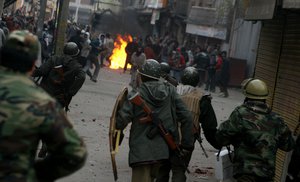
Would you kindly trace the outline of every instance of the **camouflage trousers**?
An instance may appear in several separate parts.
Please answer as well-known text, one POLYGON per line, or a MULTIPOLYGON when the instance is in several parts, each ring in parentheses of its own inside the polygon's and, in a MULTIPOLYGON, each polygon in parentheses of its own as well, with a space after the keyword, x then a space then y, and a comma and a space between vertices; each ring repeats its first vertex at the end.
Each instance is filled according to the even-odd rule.
POLYGON ((273 182, 273 180, 271 179, 263 178, 251 175, 241 175, 237 177, 236 178, 236 182, 273 182))

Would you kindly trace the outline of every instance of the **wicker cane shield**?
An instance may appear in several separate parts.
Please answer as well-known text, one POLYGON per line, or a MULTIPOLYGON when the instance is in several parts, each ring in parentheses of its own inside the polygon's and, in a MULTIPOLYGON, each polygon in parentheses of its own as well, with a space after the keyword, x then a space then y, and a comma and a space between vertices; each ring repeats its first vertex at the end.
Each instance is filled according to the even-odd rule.
POLYGON ((116 130, 115 125, 116 127, 116 118, 118 110, 120 109, 127 97, 128 93, 128 89, 126 86, 120 93, 117 98, 113 109, 112 114, 110 118, 109 135, 109 141, 112 166, 114 176, 114 180, 117 181, 118 177, 115 156, 118 151, 118 147, 119 147, 121 131, 120 130, 116 130))

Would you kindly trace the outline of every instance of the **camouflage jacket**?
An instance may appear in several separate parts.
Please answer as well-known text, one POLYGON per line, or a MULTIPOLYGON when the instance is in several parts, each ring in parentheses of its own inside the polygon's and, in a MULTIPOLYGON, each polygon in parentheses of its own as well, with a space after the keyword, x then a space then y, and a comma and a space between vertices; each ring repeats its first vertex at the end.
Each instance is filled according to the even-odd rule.
MULTIPOLYGON (((192 119, 190 114, 180 97, 176 92, 176 88, 168 83, 157 81, 150 81, 148 82, 142 83, 138 90, 141 96, 153 111, 158 112, 158 116, 164 126, 172 135, 176 143, 179 144, 179 140, 178 125, 177 120, 181 123, 182 138, 181 143, 182 147, 189 149, 193 149, 193 145, 194 141, 192 132, 193 128, 192 119)), ((129 156, 129 162, 131 166, 133 165, 156 162, 160 160, 169 159, 169 151, 168 146, 158 131, 153 137, 149 137, 150 131, 154 131, 152 129, 158 127, 151 123, 142 123, 138 120, 146 115, 141 107, 134 105, 129 101, 127 100, 119 111, 117 117, 116 127, 119 129, 124 129, 132 121, 130 132, 129 145, 130 149, 129 156)), ((129 93, 129 97, 133 95, 134 91, 129 93)))
POLYGON ((285 151, 290 151, 293 147, 295 143, 292 137, 290 130, 278 114, 270 111, 266 104, 259 102, 245 102, 244 104, 236 108, 231 114, 228 120, 221 124, 216 134, 217 141, 223 146, 231 144, 234 146, 234 160, 233 158, 235 176, 246 174, 268 179, 272 179, 275 174, 275 167, 276 153, 278 148, 285 151))
POLYGON ((85 145, 71 125, 69 120, 64 112, 57 102, 25 75, 20 73, 12 72, 0 66, 0 159, 0 182, 8 181, 13 182, 17 182, 55 181, 53 180, 70 174, 82 167, 85 161, 87 153, 85 145), (44 160, 36 160, 36 154, 40 139, 47 144, 49 154, 44 160))

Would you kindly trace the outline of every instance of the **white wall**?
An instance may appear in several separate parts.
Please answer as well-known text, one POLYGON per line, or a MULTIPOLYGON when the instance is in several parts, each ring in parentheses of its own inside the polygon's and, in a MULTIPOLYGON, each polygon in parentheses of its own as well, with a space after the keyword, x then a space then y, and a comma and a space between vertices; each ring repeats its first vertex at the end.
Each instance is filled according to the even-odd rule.
POLYGON ((247 74, 248 76, 252 76, 253 75, 256 59, 259 39, 261 28, 261 22, 244 21, 243 19, 236 19, 233 31, 232 38, 232 42, 230 46, 229 47, 229 56, 232 57, 247 60, 247 64, 248 68, 247 74))

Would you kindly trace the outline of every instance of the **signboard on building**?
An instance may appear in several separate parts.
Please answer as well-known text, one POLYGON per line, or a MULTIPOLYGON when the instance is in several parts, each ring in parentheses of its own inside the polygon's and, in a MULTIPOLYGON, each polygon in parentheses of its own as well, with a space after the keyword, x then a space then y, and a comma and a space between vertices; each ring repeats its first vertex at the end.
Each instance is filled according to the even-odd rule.
POLYGON ((186 28, 186 32, 192 34, 198 35, 206 37, 217 38, 217 39, 226 40, 227 29, 226 28, 216 27, 204 26, 192 24, 187 24, 186 28))
POLYGON ((276 4, 276 0, 250 0, 250 2, 249 6, 246 10, 244 19, 249 20, 261 20, 272 19, 274 14, 276 4))
POLYGON ((164 8, 167 6, 167 0, 146 0, 145 2, 145 6, 149 8, 157 9, 164 8))
POLYGON ((283 0, 283 8, 287 8, 291 9, 300 8, 300 1, 298 0, 283 0))

